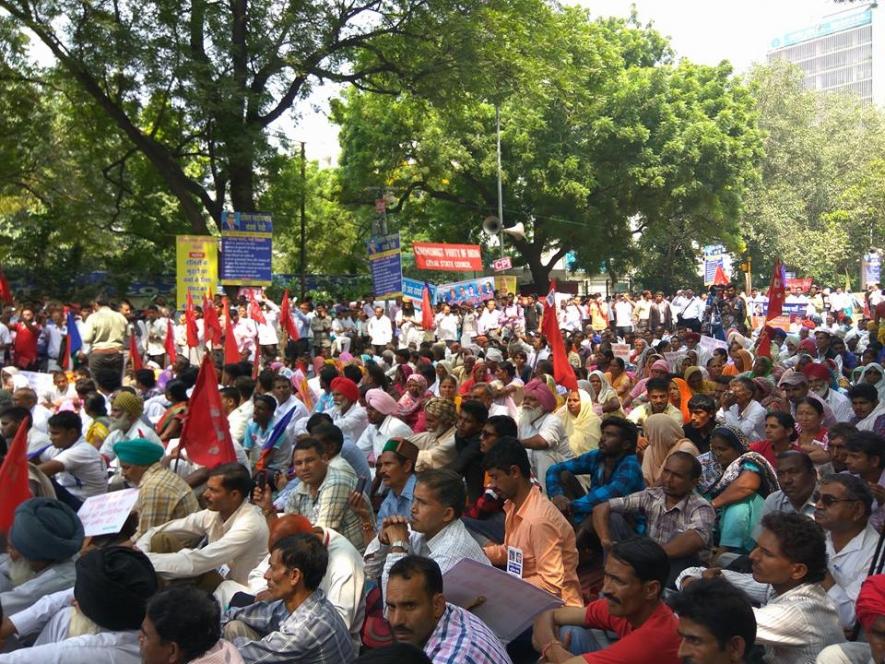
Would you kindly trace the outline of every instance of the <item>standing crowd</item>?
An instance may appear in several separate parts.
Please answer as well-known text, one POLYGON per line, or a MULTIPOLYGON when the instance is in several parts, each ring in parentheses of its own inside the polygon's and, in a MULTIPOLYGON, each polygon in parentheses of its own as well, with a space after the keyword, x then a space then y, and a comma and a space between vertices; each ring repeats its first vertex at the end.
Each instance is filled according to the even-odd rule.
POLYGON ((414 302, 275 303, 258 291, 209 300, 180 317, 160 300, 140 309, 102 297, 78 307, 19 304, 0 316, 0 453, 25 436, 31 497, 17 506, 0 555, 0 663, 364 663, 502 664, 540 661, 602 664, 768 662, 885 664, 885 582, 881 533, 885 522, 885 297, 875 285, 860 297, 835 288, 790 294, 790 313, 759 342, 767 298, 727 286, 696 293, 541 298, 500 294, 468 303, 443 302, 423 314, 414 302), (181 434, 200 404, 190 404, 206 357, 216 368, 218 396, 236 461, 206 466, 190 458, 181 434), (482 580, 516 577, 545 593, 558 608, 508 607, 508 590, 455 601, 446 596, 452 582, 462 588, 465 568, 482 580), (120 531, 87 537, 77 513, 86 499, 126 488, 137 489, 136 503, 120 531), (523 611, 527 628, 514 635, 492 618, 503 611, 523 611))

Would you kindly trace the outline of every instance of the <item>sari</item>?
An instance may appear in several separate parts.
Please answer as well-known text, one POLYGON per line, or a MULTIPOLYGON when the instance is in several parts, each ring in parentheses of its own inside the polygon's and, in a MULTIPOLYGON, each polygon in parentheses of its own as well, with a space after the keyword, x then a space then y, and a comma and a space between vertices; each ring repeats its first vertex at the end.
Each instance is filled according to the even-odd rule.
POLYGON ((597 448, 601 435, 601 418, 594 412, 592 396, 580 388, 578 392, 580 399, 580 409, 577 416, 572 415, 566 403, 554 413, 561 419, 571 452, 576 457, 597 448))
POLYGON ((699 451, 695 445, 684 436, 683 430, 670 415, 663 413, 657 413, 649 416, 645 421, 643 429, 649 444, 644 451, 642 462, 642 472, 647 486, 651 487, 658 485, 666 461, 674 452, 681 451, 697 456, 699 451))
POLYGON ((874 386, 877 390, 880 404, 885 402, 885 369, 879 362, 874 362, 864 366, 856 383, 857 384, 864 383, 866 374, 871 369, 879 372, 882 377, 874 386))
POLYGON ((188 409, 188 401, 183 401, 172 405, 165 411, 155 426, 155 430, 160 439, 164 444, 169 442, 170 439, 180 436, 181 432, 188 409))
POLYGON ((596 395, 596 402, 594 409, 600 417, 610 416, 625 417, 623 409, 620 402, 620 399, 604 373, 599 370, 593 370, 590 375, 596 375, 600 381, 601 387, 599 394, 596 395), (617 400, 619 405, 617 410, 604 413, 603 406, 613 399, 617 400))
POLYGON ((422 374, 412 373, 409 377, 406 383, 406 388, 398 402, 398 412, 395 414, 414 430, 420 415, 423 415, 423 410, 425 405, 429 399, 433 398, 433 394, 428 389, 427 381, 422 374), (421 396, 415 398, 408 390, 408 385, 416 385, 420 387, 422 391, 421 396))
POLYGON ((692 366, 687 368, 684 374, 684 380, 688 383, 689 378, 696 373, 699 373, 702 377, 702 384, 700 388, 696 390, 692 390, 692 395, 699 394, 711 395, 715 394, 715 384, 704 376, 705 370, 698 366, 692 366))
POLYGON ((477 360, 474 365, 469 378, 463 381, 460 386, 458 392, 462 395, 469 395, 476 384, 489 382, 489 378, 490 378, 486 369, 486 363, 481 360, 477 360))

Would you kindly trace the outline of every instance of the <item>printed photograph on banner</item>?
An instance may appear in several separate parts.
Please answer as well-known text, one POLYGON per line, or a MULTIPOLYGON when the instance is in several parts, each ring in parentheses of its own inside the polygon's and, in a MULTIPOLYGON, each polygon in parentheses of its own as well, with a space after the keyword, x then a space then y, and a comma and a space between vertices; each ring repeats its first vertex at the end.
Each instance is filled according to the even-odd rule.
POLYGON ((451 305, 476 305, 494 297, 495 284, 494 277, 483 277, 479 278, 439 285, 437 289, 438 300, 451 305))

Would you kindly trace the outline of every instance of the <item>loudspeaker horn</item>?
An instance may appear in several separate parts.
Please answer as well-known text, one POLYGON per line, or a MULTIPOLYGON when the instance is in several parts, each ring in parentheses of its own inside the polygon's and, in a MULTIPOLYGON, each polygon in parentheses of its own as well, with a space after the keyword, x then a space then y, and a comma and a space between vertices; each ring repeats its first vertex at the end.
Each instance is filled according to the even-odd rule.
POLYGON ((509 228, 503 229, 503 233, 510 235, 516 238, 521 240, 525 238, 525 232, 524 225, 521 221, 514 226, 509 228))
POLYGON ((488 216, 484 221, 482 227, 484 231, 488 234, 492 236, 497 235, 502 231, 502 225, 499 219, 495 216, 488 216))

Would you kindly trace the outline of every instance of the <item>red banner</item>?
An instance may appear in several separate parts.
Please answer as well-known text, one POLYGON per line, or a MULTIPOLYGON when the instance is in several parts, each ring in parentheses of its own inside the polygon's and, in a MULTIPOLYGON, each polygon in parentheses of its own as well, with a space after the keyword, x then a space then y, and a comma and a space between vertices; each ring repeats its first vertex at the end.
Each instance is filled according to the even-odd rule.
POLYGON ((787 290, 791 291, 796 288, 799 288, 804 293, 808 292, 813 282, 813 278, 786 278, 786 286, 787 290))
POLYGON ((413 242, 413 248, 417 269, 446 271, 481 272, 483 268, 480 245, 432 243, 413 242))

